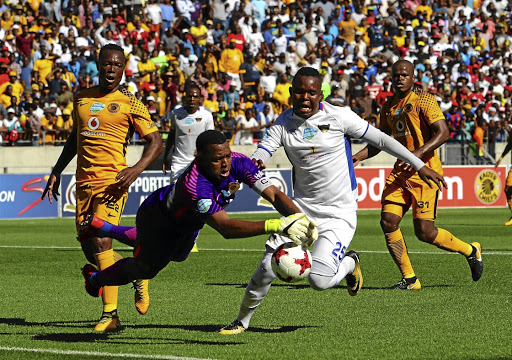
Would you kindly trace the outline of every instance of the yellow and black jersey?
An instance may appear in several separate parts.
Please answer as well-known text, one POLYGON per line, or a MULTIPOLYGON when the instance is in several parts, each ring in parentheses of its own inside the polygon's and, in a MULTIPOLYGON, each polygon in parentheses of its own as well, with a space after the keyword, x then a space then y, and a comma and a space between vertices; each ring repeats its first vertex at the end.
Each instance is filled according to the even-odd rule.
MULTIPOLYGON (((380 114, 380 129, 390 134, 411 152, 419 148, 429 141, 433 135, 430 125, 440 120, 446 120, 434 96, 415 86, 413 89, 405 98, 401 99, 396 95, 394 96, 384 104, 380 114)), ((432 154, 421 159, 427 164, 427 166, 441 174, 443 173, 441 162, 435 150, 432 154)))
POLYGON ((158 130, 152 120, 146 107, 127 90, 123 88, 106 95, 100 94, 97 86, 82 91, 74 96, 73 121, 73 126, 77 131, 77 166, 76 177, 77 183, 101 183, 105 185, 115 182, 116 175, 123 169, 127 167, 126 160, 126 148, 135 129, 143 137, 158 130))

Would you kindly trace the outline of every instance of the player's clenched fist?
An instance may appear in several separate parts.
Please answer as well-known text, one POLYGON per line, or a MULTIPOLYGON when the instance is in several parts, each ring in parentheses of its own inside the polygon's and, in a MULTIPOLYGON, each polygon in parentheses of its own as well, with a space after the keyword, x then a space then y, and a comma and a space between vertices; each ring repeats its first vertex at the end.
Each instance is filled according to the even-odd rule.
POLYGON ((302 213, 296 213, 280 219, 273 219, 265 221, 265 233, 277 233, 281 235, 285 236, 291 239, 295 244, 299 245, 303 244, 301 238, 306 238, 311 231, 310 226, 311 222, 306 218, 306 214, 302 213))

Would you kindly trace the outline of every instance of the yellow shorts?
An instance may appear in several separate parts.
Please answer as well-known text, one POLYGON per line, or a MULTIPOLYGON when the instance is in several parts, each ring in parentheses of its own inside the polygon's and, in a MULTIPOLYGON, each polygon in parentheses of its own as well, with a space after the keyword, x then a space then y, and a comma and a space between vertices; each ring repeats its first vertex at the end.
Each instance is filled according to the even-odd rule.
POLYGON ((407 212, 412 204, 413 216, 414 219, 434 220, 437 215, 437 210, 439 190, 436 186, 432 189, 419 178, 408 178, 396 177, 391 173, 386 181, 381 200, 382 208, 382 212, 387 212, 395 214, 401 217, 407 212))
POLYGON ((128 196, 127 192, 112 185, 107 186, 81 185, 77 184, 76 191, 76 225, 78 229, 80 223, 85 220, 87 215, 93 214, 106 221, 115 225, 119 225, 120 219, 128 196))
POLYGON ((512 187, 512 167, 511 167, 508 172, 506 179, 506 187, 512 187))

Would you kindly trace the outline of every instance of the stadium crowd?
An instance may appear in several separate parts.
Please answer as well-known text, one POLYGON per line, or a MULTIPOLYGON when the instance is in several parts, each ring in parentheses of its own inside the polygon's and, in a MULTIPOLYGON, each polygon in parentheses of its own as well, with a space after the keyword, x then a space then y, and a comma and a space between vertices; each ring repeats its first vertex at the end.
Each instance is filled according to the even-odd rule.
POLYGON ((293 76, 301 66, 313 66, 324 76, 322 87, 324 97, 348 106, 361 117, 377 126, 380 107, 391 94, 391 64, 401 58, 414 62, 417 84, 435 96, 445 114, 453 141, 459 141, 468 131, 479 145, 492 151, 494 143, 508 140, 512 110, 512 7, 507 0, 462 1, 458 0, 344 0, 338 1, 282 0, 147 0, 52 0, 0 1, 0 143, 10 145, 23 142, 34 144, 62 144, 72 126, 73 94, 98 83, 97 57, 99 48, 108 43, 120 44, 128 59, 123 84, 145 104, 164 138, 169 128, 169 112, 181 103, 187 82, 193 81, 201 86, 204 99, 203 106, 212 112, 216 128, 224 132, 236 144, 251 144, 261 139, 266 129, 281 112, 290 106, 289 90, 293 76))

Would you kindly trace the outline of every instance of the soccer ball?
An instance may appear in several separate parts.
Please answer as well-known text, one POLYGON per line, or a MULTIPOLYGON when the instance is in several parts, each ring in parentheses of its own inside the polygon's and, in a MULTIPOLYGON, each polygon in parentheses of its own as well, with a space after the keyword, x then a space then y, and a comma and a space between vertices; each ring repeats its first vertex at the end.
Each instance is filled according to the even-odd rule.
POLYGON ((311 268, 311 254, 308 249, 303 250, 301 246, 296 245, 292 243, 285 243, 278 247, 273 254, 271 260, 271 266, 274 273, 280 280, 290 283, 297 282, 304 279, 309 275, 311 268))

